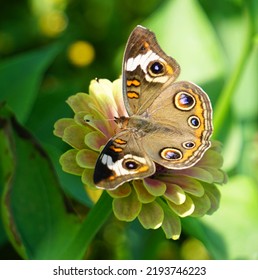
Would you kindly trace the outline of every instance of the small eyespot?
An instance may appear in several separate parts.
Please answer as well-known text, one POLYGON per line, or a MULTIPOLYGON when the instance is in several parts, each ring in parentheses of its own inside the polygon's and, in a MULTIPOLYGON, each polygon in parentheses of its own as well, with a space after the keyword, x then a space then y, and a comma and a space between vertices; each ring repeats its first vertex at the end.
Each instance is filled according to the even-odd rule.
POLYGON ((193 128, 198 128, 200 125, 200 121, 198 117, 194 116, 190 116, 188 119, 188 124, 193 128))
POLYGON ((148 73, 152 76, 159 76, 163 75, 165 71, 165 67, 164 66, 161 62, 157 61, 153 61, 155 62, 151 62, 148 67, 148 73))
POLYGON ((176 107, 180 110, 188 111, 192 109, 195 106, 196 102, 194 96, 186 92, 181 91, 183 92, 178 92, 174 97, 174 103, 176 107))
POLYGON ((183 156, 181 151, 177 149, 173 148, 165 148, 161 150, 160 153, 161 158, 166 159, 164 160, 175 161, 181 159, 183 156))
POLYGON ((187 149, 191 149, 195 147, 195 143, 192 141, 189 141, 182 143, 183 148, 187 149))
POLYGON ((144 42, 140 49, 140 52, 144 52, 149 49, 150 45, 148 44, 150 43, 144 42))
POLYGON ((123 163, 123 167, 128 170, 135 170, 139 168, 139 164, 135 161, 130 159, 131 160, 125 160, 123 163))

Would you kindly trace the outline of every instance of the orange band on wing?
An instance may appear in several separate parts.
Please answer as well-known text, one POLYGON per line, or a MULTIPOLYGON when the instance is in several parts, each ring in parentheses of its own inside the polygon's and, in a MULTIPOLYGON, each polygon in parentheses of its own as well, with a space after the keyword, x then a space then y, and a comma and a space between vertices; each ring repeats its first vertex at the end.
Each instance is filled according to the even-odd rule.
POLYGON ((114 152, 119 153, 123 151, 123 149, 119 147, 115 147, 114 145, 111 145, 109 148, 114 151, 114 152))
POLYGON ((148 170, 150 168, 146 165, 145 165, 141 167, 136 171, 140 172, 144 172, 148 170))
POLYGON ((141 82, 136 79, 132 79, 134 80, 127 80, 127 85, 128 87, 132 86, 132 85, 136 87, 140 86, 141 83, 139 83, 141 82))
POLYGON ((174 72, 173 68, 167 64, 166 63, 166 68, 167 74, 172 75, 174 72))
POLYGON ((138 99, 139 98, 139 94, 136 92, 132 91, 128 91, 127 93, 127 97, 131 99, 134 99, 132 98, 138 99))
POLYGON ((123 145, 127 143, 128 142, 120 138, 118 138, 113 141, 118 144, 123 145))

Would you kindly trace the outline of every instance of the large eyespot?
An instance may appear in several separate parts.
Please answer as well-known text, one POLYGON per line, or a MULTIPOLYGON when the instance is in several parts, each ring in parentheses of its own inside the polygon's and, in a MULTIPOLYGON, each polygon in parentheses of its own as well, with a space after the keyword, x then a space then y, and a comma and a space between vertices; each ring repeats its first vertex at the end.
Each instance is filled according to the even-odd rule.
POLYGON ((177 109, 178 108, 179 110, 188 111, 190 110, 194 107, 196 103, 196 101, 193 95, 189 93, 182 91, 183 92, 178 92, 174 97, 174 103, 177 109))
POLYGON ((193 128, 198 128, 200 125, 200 121, 198 117, 196 116, 190 116, 188 119, 188 124, 193 128))
POLYGON ((139 163, 132 159, 127 159, 123 161, 123 167, 128 170, 137 170, 139 167, 140 166, 139 163))
POLYGON ((152 61, 148 66, 148 72, 151 76, 155 76, 155 77, 164 75, 165 71, 165 67, 164 66, 161 62, 157 61, 152 61))
POLYGON ((191 149, 195 147, 195 143, 192 141, 187 141, 183 143, 182 144, 183 148, 187 149, 191 149))
POLYGON ((163 159, 167 160, 172 161, 180 160, 183 156, 181 151, 177 149, 173 148, 164 148, 160 151, 160 155, 163 159))

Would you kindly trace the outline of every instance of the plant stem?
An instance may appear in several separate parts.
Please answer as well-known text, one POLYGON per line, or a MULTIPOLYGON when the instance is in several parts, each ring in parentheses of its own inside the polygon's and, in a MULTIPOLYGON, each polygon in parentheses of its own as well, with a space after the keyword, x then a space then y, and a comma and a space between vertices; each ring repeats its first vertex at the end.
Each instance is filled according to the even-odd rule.
POLYGON ((83 222, 77 234, 71 243, 68 248, 60 257, 60 259, 83 259, 84 256, 92 240, 101 227, 106 221, 109 217, 112 212, 112 198, 108 195, 106 191, 103 191, 102 195, 96 204, 91 210, 88 214, 86 218, 83 222), (70 253, 74 252, 74 256, 70 253), (69 250, 69 247, 73 249, 69 250))
POLYGON ((217 138, 220 132, 223 127, 224 122, 227 117, 228 111, 230 107, 230 103, 233 95, 237 87, 239 81, 244 70, 253 46, 253 39, 254 31, 252 19, 250 13, 248 9, 246 9, 247 29, 247 35, 244 41, 244 45, 238 62, 232 74, 221 93, 220 98, 219 98, 214 111, 214 124, 215 130, 212 137, 217 138))

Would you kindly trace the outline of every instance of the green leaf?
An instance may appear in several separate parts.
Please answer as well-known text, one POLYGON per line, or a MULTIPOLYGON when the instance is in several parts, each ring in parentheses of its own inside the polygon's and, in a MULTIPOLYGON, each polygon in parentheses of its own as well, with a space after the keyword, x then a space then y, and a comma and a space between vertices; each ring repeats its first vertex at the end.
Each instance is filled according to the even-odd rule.
POLYGON ((74 219, 74 217, 66 213, 62 195, 60 191, 60 187, 51 163, 47 155, 36 140, 18 123, 10 112, 6 107, 1 106, 0 111, 0 168, 2 192, 2 209, 4 226, 8 236, 13 245, 23 258, 34 259, 55 259, 60 250, 65 250, 67 245, 79 228, 79 224, 74 219))
POLYGON ((60 44, 55 44, 36 51, 33 51, 23 54, 17 56, 1 62, 0 65, 0 100, 5 100, 15 113, 19 121, 24 123, 27 119, 37 96, 41 80, 46 69, 57 53, 60 49, 60 44))
POLYGON ((217 232, 221 237, 223 239, 228 252, 228 259, 258 259, 258 245, 257 241, 258 233, 258 199, 257 201, 258 193, 257 185, 250 177, 239 175, 230 179, 226 187, 221 189, 221 204, 219 209, 211 216, 204 217, 205 224, 209 226, 212 230, 217 232))
POLYGON ((57 255, 56 255, 58 259, 82 259, 86 251, 92 240, 101 227, 107 220, 112 212, 112 198, 108 195, 106 191, 104 191, 95 206, 91 210, 88 214, 86 218, 81 225, 79 230, 76 235, 72 236, 68 243, 64 243, 65 249, 61 248, 57 255))

